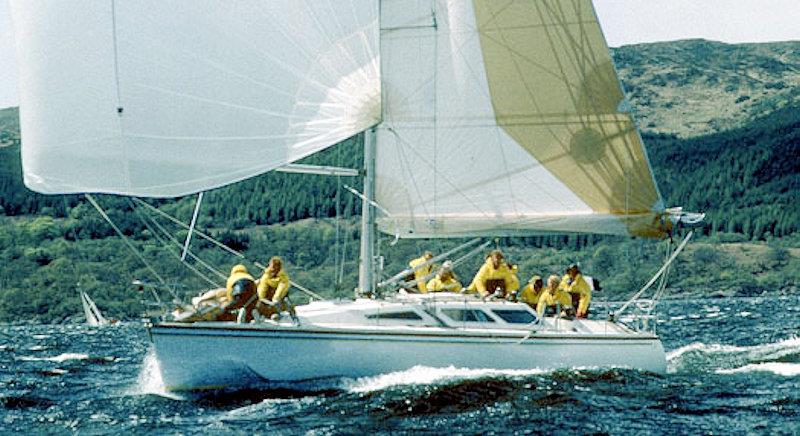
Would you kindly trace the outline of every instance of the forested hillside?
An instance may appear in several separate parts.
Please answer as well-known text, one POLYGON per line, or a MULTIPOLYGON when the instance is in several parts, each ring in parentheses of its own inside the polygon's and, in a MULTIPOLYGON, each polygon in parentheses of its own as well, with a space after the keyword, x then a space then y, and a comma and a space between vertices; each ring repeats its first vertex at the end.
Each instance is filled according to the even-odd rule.
POLYGON ((750 122, 744 127, 711 135, 679 140, 673 135, 648 135, 643 138, 647 145, 657 181, 668 205, 683 206, 688 210, 705 211, 708 215, 704 234, 721 232, 741 233, 749 239, 762 240, 791 234, 800 230, 800 203, 798 196, 800 189, 800 107, 789 107, 750 122))
MULTIPOLYGON (((752 295, 764 292, 794 292, 800 276, 800 211, 797 195, 800 184, 800 114, 794 77, 796 58, 781 45, 727 45, 700 40, 625 47, 614 52, 636 113, 645 115, 646 124, 656 123, 657 128, 644 127, 644 139, 666 204, 709 213, 706 226, 675 267, 674 292, 709 292, 727 295, 752 295), (688 63, 681 53, 713 58, 679 80, 673 75, 688 63), (730 103, 728 93, 717 101, 718 113, 710 113, 710 106, 688 97, 706 93, 712 101, 720 90, 739 95, 730 103), (681 113, 669 110, 676 104, 684 108, 681 113), (746 92, 749 98, 736 103, 746 92)), ((82 196, 44 196, 27 191, 22 183, 17 112, 14 107, 0 112, 0 320, 36 317, 42 320, 57 320, 79 312, 78 289, 86 290, 111 316, 132 317, 142 309, 129 283, 134 279, 159 281, 127 248, 82 196)), ((350 296, 356 283, 360 202, 342 184, 360 187, 361 179, 272 173, 207 193, 198 227, 243 252, 248 259, 263 262, 273 253, 285 257, 294 280, 328 296, 350 296)), ((606 237, 565 235, 546 237, 506 239, 498 241, 524 275, 557 273, 569 262, 580 261, 590 273, 604 279, 607 291, 598 299, 620 298, 631 293, 658 268, 665 243, 606 237)), ((165 226, 179 243, 186 236, 183 230, 120 197, 104 195, 97 199, 169 286, 180 293, 193 293, 212 284, 185 268, 178 259, 179 249, 157 227, 165 226)), ((460 242, 461 241, 402 241, 396 246, 381 245, 388 274, 398 271, 424 247, 439 252, 460 242)), ((310 163, 360 168, 361 144, 353 138, 303 161, 310 163)), ((201 259, 224 274, 238 259, 195 237, 192 247, 201 259)), ((149 203, 187 223, 191 216, 194 198, 154 200, 149 203)), ((456 270, 466 282, 481 259, 474 259, 456 270)), ((188 262, 216 283, 221 279, 194 259, 188 262)))

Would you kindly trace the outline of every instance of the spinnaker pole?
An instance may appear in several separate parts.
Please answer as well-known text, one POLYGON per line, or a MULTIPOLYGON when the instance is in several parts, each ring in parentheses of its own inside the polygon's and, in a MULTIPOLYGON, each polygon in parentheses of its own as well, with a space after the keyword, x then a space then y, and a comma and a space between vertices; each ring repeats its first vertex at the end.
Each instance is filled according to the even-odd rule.
POLYGON ((373 261, 374 257, 375 217, 374 209, 371 203, 375 199, 375 143, 376 131, 374 127, 361 133, 364 147, 364 181, 362 205, 360 252, 359 279, 357 293, 362 295, 371 294, 375 290, 374 267, 373 261))

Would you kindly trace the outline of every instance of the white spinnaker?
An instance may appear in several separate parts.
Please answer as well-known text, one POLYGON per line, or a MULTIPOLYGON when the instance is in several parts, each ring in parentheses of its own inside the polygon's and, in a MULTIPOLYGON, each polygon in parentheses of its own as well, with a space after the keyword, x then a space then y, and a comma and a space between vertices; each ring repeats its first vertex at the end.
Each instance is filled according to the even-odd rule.
MULTIPOLYGON (((378 219, 381 230, 407 237, 523 234, 542 232, 582 232, 616 234, 634 234, 622 211, 587 203, 587 195, 582 196, 549 169, 550 162, 541 163, 509 134, 508 118, 498 112, 490 84, 476 13, 479 1, 452 1, 384 0, 381 11, 381 51, 384 94, 384 121, 378 128, 376 199, 391 215, 378 219)), ((603 107, 586 115, 590 95, 577 102, 568 93, 550 85, 545 89, 531 91, 544 107, 554 99, 560 99, 558 113, 547 113, 539 107, 523 103, 519 122, 542 125, 556 133, 541 135, 547 140, 562 141, 582 134, 581 128, 601 126, 615 132, 602 131, 612 144, 619 136, 621 120, 626 121, 624 135, 637 137, 628 116, 603 107)), ((512 59, 494 70, 514 77, 541 74, 544 85, 553 73, 535 65, 516 64, 530 52, 561 50, 557 41, 527 39, 524 46, 515 47, 513 41, 504 45, 512 59)), ((598 177, 587 176, 601 201, 619 195, 616 176, 625 172, 627 165, 648 167, 646 162, 629 162, 624 158, 598 177)), ((567 3, 587 10, 588 33, 605 51, 601 60, 609 61, 607 49, 588 0, 567 3)), ((519 15, 498 17, 516 22, 495 24, 503 30, 539 26, 540 17, 519 15)), ((652 221, 651 208, 660 206, 647 198, 630 209, 652 221)), ((569 150, 553 158, 568 160, 580 172, 596 171, 599 164, 570 161, 569 150)), ((598 152, 612 154, 619 148, 641 147, 640 143, 617 142, 598 152)), ((589 85, 572 83, 567 72, 559 83, 566 89, 589 85)), ((565 32, 558 23, 548 23, 562 36, 565 32)), ((549 56, 554 70, 561 54, 549 56)), ((563 53, 564 58, 575 57, 573 53, 563 53)), ((546 2, 559 7, 564 3, 546 2)), ((615 76, 613 86, 620 89, 615 76)))
POLYGON ((378 40, 378 2, 371 0, 289 0, 220 2, 215 0, 69 1, 11 0, 21 74, 20 107, 23 164, 26 186, 43 193, 100 192, 138 196, 171 197, 206 190, 257 175, 301 158, 347 138, 380 121, 380 96, 378 40))

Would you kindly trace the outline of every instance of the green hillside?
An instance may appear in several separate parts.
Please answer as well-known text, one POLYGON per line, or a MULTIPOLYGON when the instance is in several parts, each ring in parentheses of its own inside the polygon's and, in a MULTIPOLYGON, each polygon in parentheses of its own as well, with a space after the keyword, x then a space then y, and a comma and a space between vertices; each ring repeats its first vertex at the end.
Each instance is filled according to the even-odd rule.
POLYGON ((800 211, 798 195, 800 188, 800 114, 797 107, 790 107, 751 121, 744 127, 711 135, 685 139, 664 135, 648 135, 644 137, 657 180, 668 205, 683 206, 688 210, 705 211, 708 215, 704 234, 720 232, 740 233, 749 239, 761 240, 788 235, 800 230, 800 211))

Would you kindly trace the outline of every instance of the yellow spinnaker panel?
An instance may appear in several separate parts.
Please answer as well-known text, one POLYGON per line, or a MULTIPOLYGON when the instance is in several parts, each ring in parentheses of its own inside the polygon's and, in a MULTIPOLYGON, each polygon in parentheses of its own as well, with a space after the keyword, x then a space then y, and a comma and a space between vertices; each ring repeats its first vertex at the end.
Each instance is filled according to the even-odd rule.
POLYGON ((604 38, 589 0, 549 1, 512 1, 473 0, 487 80, 497 123, 521 146, 597 213, 617 215, 634 235, 653 236, 662 234, 658 214, 663 208, 643 147, 630 114, 620 111, 619 106, 624 98, 604 38))

